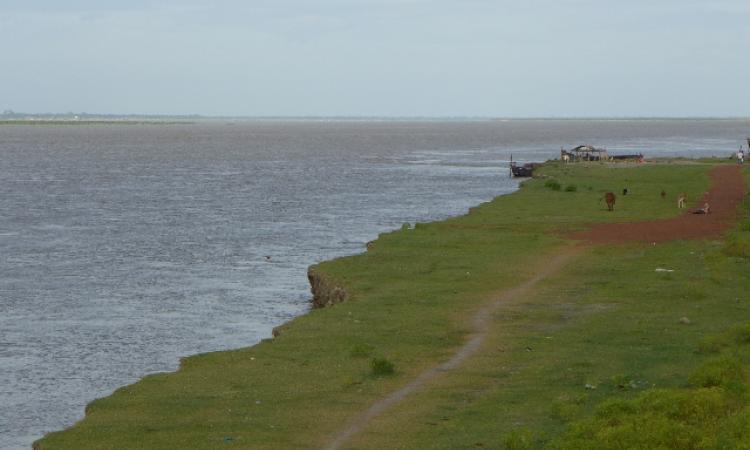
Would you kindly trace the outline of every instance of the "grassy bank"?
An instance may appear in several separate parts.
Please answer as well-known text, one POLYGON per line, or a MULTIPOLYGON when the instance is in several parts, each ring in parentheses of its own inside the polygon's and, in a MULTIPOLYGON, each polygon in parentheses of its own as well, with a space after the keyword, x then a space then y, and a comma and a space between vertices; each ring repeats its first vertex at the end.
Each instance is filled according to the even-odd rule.
MULTIPOLYGON (((473 209, 468 215, 382 235, 366 253, 319 264, 316 270, 346 290, 350 299, 333 307, 314 311, 281 327, 279 336, 251 348, 198 355, 184 359, 178 373, 152 375, 88 406, 86 419, 66 431, 50 434, 36 444, 39 449, 206 448, 322 448, 333 435, 370 404, 448 358, 466 340, 471 314, 499 294, 531 277, 557 252, 572 245, 564 236, 593 222, 646 220, 677 215, 673 194, 684 191, 695 200, 707 189, 709 164, 682 164, 545 166, 542 178, 528 181, 519 191, 473 209), (631 194, 618 199, 617 210, 610 214, 600 199, 607 190, 618 192, 627 186, 631 194)), ((748 288, 750 227, 744 224, 726 240, 590 247, 558 274, 543 281, 532 294, 503 306, 492 318, 492 332, 478 353, 379 417, 349 443, 352 448, 529 448, 549 446, 568 448, 591 435, 609 402, 620 401, 619 420, 644 400, 640 396, 664 387, 678 393, 708 388, 690 381, 712 357, 730 354, 741 367, 732 387, 742 390, 747 360, 743 344, 721 334, 729 327, 750 320, 750 306, 743 297, 748 288)))

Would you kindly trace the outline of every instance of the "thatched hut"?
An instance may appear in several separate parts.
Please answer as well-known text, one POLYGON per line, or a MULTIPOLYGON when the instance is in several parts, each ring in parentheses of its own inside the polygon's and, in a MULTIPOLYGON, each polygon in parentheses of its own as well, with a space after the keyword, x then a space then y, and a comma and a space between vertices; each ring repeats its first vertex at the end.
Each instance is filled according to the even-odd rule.
POLYGON ((606 149, 596 147, 589 145, 581 145, 568 151, 561 149, 561 155, 567 155, 574 161, 602 161, 609 160, 610 158, 606 149))

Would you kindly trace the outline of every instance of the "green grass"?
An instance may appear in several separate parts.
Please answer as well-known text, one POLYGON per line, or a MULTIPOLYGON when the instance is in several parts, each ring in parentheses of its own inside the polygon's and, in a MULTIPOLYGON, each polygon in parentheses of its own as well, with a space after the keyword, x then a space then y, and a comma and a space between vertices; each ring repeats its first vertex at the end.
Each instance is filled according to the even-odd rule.
MULTIPOLYGON (((282 327, 280 336, 250 348, 199 355, 184 359, 178 373, 152 375, 88 406, 86 419, 67 430, 46 436, 36 447, 45 449, 200 448, 314 448, 323 446, 335 432, 374 401, 410 381, 422 371, 445 360, 465 341, 470 314, 499 293, 526 280, 567 243, 563 235, 588 223, 653 219, 677 215, 674 194, 685 191, 694 200, 708 188, 708 164, 617 165, 612 168, 599 164, 548 165, 516 193, 476 207, 466 216, 386 233, 365 254, 324 262, 315 268, 349 292, 349 300, 329 308, 315 310, 282 327), (617 211, 608 213, 601 198, 606 191, 619 192, 627 186, 629 195, 618 198, 617 211), (544 185, 551 180, 577 190, 553 190, 544 185)), ((542 282, 531 295, 502 307, 494 316, 492 332, 479 353, 382 415, 351 442, 352 448, 566 448, 574 430, 589 430, 611 402, 623 402, 621 417, 627 421, 631 410, 653 411, 652 392, 687 396, 714 409, 701 412, 707 417, 730 404, 739 424, 749 420, 743 406, 726 396, 724 378, 735 380, 732 389, 742 390, 731 361, 746 367, 743 324, 750 320, 750 306, 745 301, 750 259, 727 248, 730 240, 677 242, 660 245, 626 245, 589 248, 560 273, 542 282), (711 369, 700 369, 714 358, 724 362, 711 369), (657 267, 672 268, 674 272, 654 272, 657 267)), ((750 232, 745 221, 729 237, 750 232)), ((723 441, 745 438, 726 435, 723 441)))

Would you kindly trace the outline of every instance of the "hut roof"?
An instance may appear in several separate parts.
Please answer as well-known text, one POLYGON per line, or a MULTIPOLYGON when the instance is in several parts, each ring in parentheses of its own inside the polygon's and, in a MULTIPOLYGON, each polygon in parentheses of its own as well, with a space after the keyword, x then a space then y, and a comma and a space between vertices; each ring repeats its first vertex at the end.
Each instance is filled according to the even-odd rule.
POLYGON ((570 151, 581 153, 606 153, 606 149, 598 148, 596 148, 590 145, 581 145, 579 146, 574 148, 570 151))

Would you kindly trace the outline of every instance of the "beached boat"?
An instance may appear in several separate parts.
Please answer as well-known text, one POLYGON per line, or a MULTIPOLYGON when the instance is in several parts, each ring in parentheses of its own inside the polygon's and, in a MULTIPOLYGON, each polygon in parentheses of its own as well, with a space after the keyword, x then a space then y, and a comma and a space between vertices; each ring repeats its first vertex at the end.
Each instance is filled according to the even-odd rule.
POLYGON ((510 166, 511 173, 513 177, 532 177, 534 169, 540 165, 539 163, 527 163, 520 165, 515 162, 511 161, 510 166))
POLYGON ((628 160, 643 161, 644 157, 645 156, 641 153, 637 154, 614 155, 610 156, 612 160, 619 161, 628 160))

